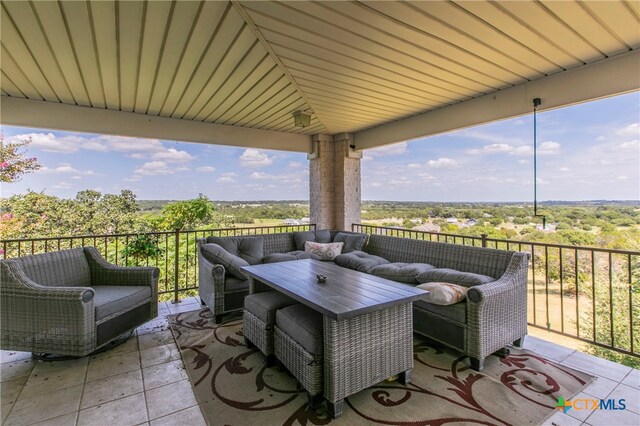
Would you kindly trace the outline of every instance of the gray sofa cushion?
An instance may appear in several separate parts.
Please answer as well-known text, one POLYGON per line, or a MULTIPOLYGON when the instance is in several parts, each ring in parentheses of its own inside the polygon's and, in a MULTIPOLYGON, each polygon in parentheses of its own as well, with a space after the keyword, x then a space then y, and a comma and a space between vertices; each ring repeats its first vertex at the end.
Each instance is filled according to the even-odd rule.
POLYGON ((323 355, 323 318, 322 314, 302 304, 296 304, 277 310, 276 316, 276 325, 285 333, 299 344, 310 353, 314 355, 323 355))
POLYGON ((308 252, 296 250, 292 252, 286 253, 275 253, 268 255, 263 258, 263 263, 275 263, 289 261, 305 259, 316 259, 318 257, 308 252))
POLYGON ((222 247, 216 244, 208 243, 201 246, 201 253, 207 260, 214 264, 220 264, 224 266, 227 273, 239 279, 243 280, 247 279, 241 268, 244 266, 250 266, 249 262, 241 258, 230 253, 222 247))
POLYGON ((340 255, 335 258, 334 261, 337 265, 362 272, 367 272, 376 266, 390 263, 389 260, 360 251, 354 251, 349 253, 340 255))
POLYGON ((97 322, 119 312, 125 311, 148 300, 152 294, 151 287, 147 286, 94 286, 93 289, 95 293, 94 298, 95 316, 97 322))
POLYGON ((417 276, 419 274, 435 268, 431 265, 422 263, 405 263, 397 262, 395 263, 391 263, 379 265, 372 268, 368 273, 391 280, 404 283, 416 284, 418 283, 417 276))
POLYGON ((251 237, 244 236, 240 237, 208 237, 206 242, 216 244, 235 256, 242 258, 251 265, 260 264, 264 255, 264 240, 260 237, 251 237))
POLYGON ((244 309, 250 312, 267 325, 267 328, 271 328, 275 324, 276 314, 277 310, 296 303, 295 300, 277 291, 267 291, 246 296, 244 300, 244 309))
POLYGON ((461 285, 468 287, 489 283, 496 280, 492 277, 484 275, 466 272, 445 268, 436 268, 420 273, 417 277, 418 283, 437 282, 446 282, 461 285))
POLYGON ((329 230, 318 230, 316 231, 294 232, 293 235, 295 243, 297 250, 304 251, 305 247, 305 242, 309 241, 321 243, 331 243, 331 234, 329 230))
POLYGON ((334 236, 333 242, 344 242, 344 246, 342 252, 344 254, 349 253, 353 251, 359 251, 363 250, 366 241, 368 236, 365 234, 352 234, 340 232, 334 236))
POLYGON ((462 324, 466 324, 467 320, 466 309, 466 301, 465 301, 451 305, 439 305, 430 303, 422 300, 414 301, 414 306, 450 320, 462 324))
POLYGON ((234 276, 228 275, 225 277, 224 290, 226 292, 242 291, 244 290, 248 291, 249 287, 249 282, 247 278, 240 279, 234 276))

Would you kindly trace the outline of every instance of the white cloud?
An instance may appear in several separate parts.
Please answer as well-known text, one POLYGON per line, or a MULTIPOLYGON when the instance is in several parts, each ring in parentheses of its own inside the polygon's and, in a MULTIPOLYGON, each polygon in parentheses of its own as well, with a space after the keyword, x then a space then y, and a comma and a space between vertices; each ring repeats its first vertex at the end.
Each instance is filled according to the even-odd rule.
POLYGON ((73 186, 67 182, 61 182, 57 184, 53 186, 52 185, 52 189, 69 189, 73 186))
POLYGON ((507 153, 512 152, 514 148, 510 145, 505 143, 495 143, 493 144, 485 145, 481 148, 477 149, 470 149, 466 151, 468 154, 475 155, 484 154, 507 153))
POLYGON ((409 169, 418 169, 422 167, 420 164, 416 163, 411 163, 407 165, 408 170, 409 169))
POLYGON ((302 168, 303 166, 303 164, 299 162, 293 161, 289 161, 288 166, 290 168, 296 169, 298 168, 302 168))
POLYGON ((182 163, 191 161, 194 157, 190 154, 185 151, 180 151, 173 148, 170 148, 153 154, 151 158, 155 160, 176 163, 182 163))
POLYGON ((234 183, 237 181, 231 177, 227 176, 222 176, 217 179, 218 184, 219 183, 234 183))
POLYGON ((134 175, 154 176, 169 175, 174 174, 177 170, 170 166, 166 162, 162 161, 153 161, 145 163, 140 167, 134 170, 134 175))
POLYGON ((568 167, 562 167, 558 170, 561 172, 568 172, 572 170, 568 167))
POLYGON ((221 174, 219 178, 218 177, 217 182, 222 183, 235 183, 236 181, 235 177, 237 177, 237 174, 233 172, 226 172, 221 174))
POLYGON ((627 137, 640 137, 640 123, 633 123, 629 125, 615 131, 617 132, 615 132, 618 136, 627 137))
MULTIPOLYGON (((560 150, 561 144, 553 141, 546 141, 541 143, 538 147, 537 151, 538 155, 552 155, 559 154, 560 150)), ((524 145, 514 148, 510 153, 511 155, 522 156, 533 156, 533 145, 524 145)))
POLYGON ((636 140, 634 141, 629 141, 623 142, 618 145, 618 149, 622 150, 623 151, 638 152, 640 148, 640 141, 636 140))
POLYGON ((276 176, 261 172, 254 172, 248 177, 251 179, 261 180, 268 179, 272 179, 277 178, 276 176))
POLYGON ((206 173, 210 173, 215 171, 216 170, 214 167, 208 166, 197 167, 196 170, 197 172, 206 173))
POLYGON ((382 187, 382 184, 378 182, 372 182, 369 186, 376 188, 381 187, 382 187))
POLYGON ((444 157, 442 157, 436 160, 430 160, 426 163, 428 167, 435 168, 453 168, 458 166, 458 162, 455 160, 450 158, 444 157))
POLYGON ((523 159, 519 160, 516 162, 519 164, 529 164, 529 160, 523 159))
POLYGON ((264 153, 258 150, 254 149, 246 149, 243 153, 239 158, 241 166, 246 167, 262 167, 270 165, 273 163, 273 156, 271 157, 264 153))
POLYGON ((364 153, 364 157, 384 157, 394 155, 399 155, 404 154, 407 150, 407 142, 402 142, 393 144, 371 149, 365 150, 364 153))
POLYGON ((130 153, 137 156, 133 158, 142 158, 139 153, 155 153, 165 151, 165 148, 160 140, 107 135, 85 136, 73 134, 62 136, 58 136, 50 132, 33 132, 35 133, 19 134, 6 139, 10 142, 16 142, 25 139, 31 138, 32 142, 31 147, 37 148, 47 152, 70 153, 74 153, 82 149, 103 152, 113 151, 118 152, 130 153))
POLYGON ((72 173, 77 175, 90 176, 97 176, 98 174, 91 170, 80 170, 73 167, 68 163, 60 163, 57 167, 51 168, 44 166, 40 169, 39 169, 38 173, 49 174, 67 174, 72 173))

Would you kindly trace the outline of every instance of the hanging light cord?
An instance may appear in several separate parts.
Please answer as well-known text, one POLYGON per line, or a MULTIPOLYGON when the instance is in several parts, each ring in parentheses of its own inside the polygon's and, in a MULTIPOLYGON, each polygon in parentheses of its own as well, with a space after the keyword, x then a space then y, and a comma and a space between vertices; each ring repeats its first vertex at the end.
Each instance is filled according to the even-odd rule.
POLYGON ((537 108, 541 103, 541 98, 533 98, 533 113, 534 149, 534 217, 542 217, 543 229, 547 228, 546 227, 546 216, 538 214, 537 197, 537 108))

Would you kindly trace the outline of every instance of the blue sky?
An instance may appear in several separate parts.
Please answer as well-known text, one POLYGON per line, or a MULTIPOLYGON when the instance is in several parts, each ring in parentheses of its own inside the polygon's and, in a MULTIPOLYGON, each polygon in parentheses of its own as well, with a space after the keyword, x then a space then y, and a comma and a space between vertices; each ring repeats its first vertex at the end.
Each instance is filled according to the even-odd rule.
MULTIPOLYGON (((123 189, 132 189, 140 199, 190 199, 202 193, 214 200, 308 200, 308 162, 305 154, 177 142, 64 132, 4 126, 3 130, 8 141, 31 137, 28 155, 37 157, 43 166, 41 170, 25 176, 17 183, 1 185, 2 197, 23 193, 29 189, 71 199, 80 190, 93 189, 106 193, 116 193, 123 189)), ((532 115, 365 151, 362 163, 363 200, 448 201, 529 201, 533 198, 532 133, 532 115)), ((640 199, 640 92, 628 94, 538 114, 538 200, 640 199)))

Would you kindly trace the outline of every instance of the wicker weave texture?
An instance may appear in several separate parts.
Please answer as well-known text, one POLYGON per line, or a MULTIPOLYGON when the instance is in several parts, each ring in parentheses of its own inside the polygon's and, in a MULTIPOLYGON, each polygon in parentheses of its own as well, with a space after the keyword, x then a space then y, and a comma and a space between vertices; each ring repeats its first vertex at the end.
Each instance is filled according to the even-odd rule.
POLYGON ((405 303, 345 320, 336 321, 326 316, 323 318, 324 332, 324 368, 325 398, 331 402, 336 402, 392 376, 413 368, 412 325, 412 303, 405 303))
POLYGON ((90 286, 94 284, 94 280, 102 285, 146 285, 152 287, 152 296, 148 302, 148 312, 142 322, 121 325, 125 328, 119 334, 137 326, 157 315, 157 281, 159 273, 158 268, 138 267, 121 267, 110 264, 100 256, 95 248, 85 247, 0 261, 0 345, 2 349, 49 353, 74 356, 84 356, 99 348, 96 335, 95 307, 93 299, 94 291, 90 286), (70 278, 72 283, 77 281, 78 274, 83 277, 90 271, 91 280, 86 287, 66 286, 63 280, 55 287, 50 277, 70 278), (51 273, 44 286, 32 279, 41 277, 46 273, 51 273), (85 255, 85 264, 78 269, 79 253, 85 255), (43 272, 38 270, 39 266, 47 269, 43 272))
POLYGON ((304 389, 312 395, 317 395, 323 391, 323 369, 322 354, 316 354, 315 356, 307 351, 278 327, 274 325, 274 338, 275 354, 278 360, 283 363, 295 378, 300 382, 304 389))
POLYGON ((467 304, 467 355, 481 359, 523 337, 527 334, 527 282, 528 258, 526 253, 515 253, 505 273, 499 280, 486 284, 472 287, 467 304))
POLYGON ((274 354, 274 343, 273 328, 269 329, 267 328, 267 324, 262 321, 246 309, 243 309, 243 331, 244 337, 254 344, 266 356, 274 354))

